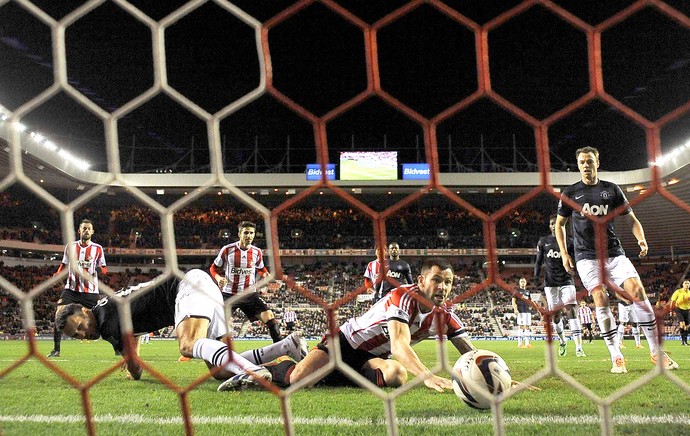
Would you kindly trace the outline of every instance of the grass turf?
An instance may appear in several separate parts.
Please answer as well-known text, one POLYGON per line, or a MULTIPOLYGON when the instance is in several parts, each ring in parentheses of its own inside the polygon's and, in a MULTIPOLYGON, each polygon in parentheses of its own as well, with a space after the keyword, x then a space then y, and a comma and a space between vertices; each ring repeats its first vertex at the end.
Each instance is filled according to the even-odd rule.
MULTIPOLYGON (((84 410, 79 392, 36 359, 32 358, 0 379, 0 430, 4 435, 85 434, 84 410)), ((130 381, 118 370, 96 383, 88 392, 98 434, 152 435, 184 433, 180 397, 148 372, 138 382, 130 381)), ((502 410, 507 434, 554 434, 589 435, 601 432, 598 407, 560 378, 549 376, 536 383, 540 391, 524 391, 507 400, 502 410)), ((612 409, 616 434, 689 434, 690 350, 675 341, 663 344, 682 367, 672 373, 686 385, 680 387, 666 377, 658 377, 614 402, 612 409)), ((296 435, 331 434, 347 435, 387 434, 385 404, 379 397, 363 389, 321 387, 298 391, 289 399, 296 435)), ((279 435, 285 433, 279 398, 266 391, 217 392, 218 381, 209 378, 188 395, 195 434, 279 435)), ((492 434, 492 412, 475 410, 466 406, 451 392, 440 394, 419 385, 398 397, 394 403, 399 433, 403 435, 461 435, 492 434)), ((610 362, 606 348, 600 340, 584 346, 588 357, 576 359, 571 341, 567 357, 557 357, 559 368, 598 396, 604 398, 648 373, 652 368, 647 350, 628 347, 625 352, 629 373, 622 375, 609 374, 610 362)), ((83 342, 69 340, 62 343, 62 357, 52 361, 83 383, 119 361, 106 341, 83 342)), ((178 362, 177 342, 173 341, 153 341, 148 345, 142 345, 141 356, 176 385, 184 387, 208 371, 202 361, 178 362)), ((475 346, 497 352, 505 359, 515 380, 524 380, 545 366, 545 341, 536 341, 533 349, 517 349, 515 342, 499 341, 474 341, 475 346)), ((0 344, 0 371, 28 352, 27 342, 3 340, 0 344)), ((436 342, 426 341, 414 348, 429 367, 436 363, 436 342)), ((236 341, 239 351, 264 345, 268 342, 236 341)), ((41 354, 48 354, 52 341, 42 341, 38 343, 41 354)), ((449 352, 451 362, 458 358, 457 351, 449 352)))

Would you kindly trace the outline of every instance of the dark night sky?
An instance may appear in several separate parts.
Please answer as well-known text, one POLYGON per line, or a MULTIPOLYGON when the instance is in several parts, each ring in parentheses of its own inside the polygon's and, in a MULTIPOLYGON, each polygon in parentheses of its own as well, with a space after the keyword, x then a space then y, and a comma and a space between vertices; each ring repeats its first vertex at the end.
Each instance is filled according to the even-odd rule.
MULTIPOLYGON (((588 92, 587 47, 584 34, 537 5, 489 33, 491 79, 494 91, 540 120, 588 92)), ((427 3, 416 10, 379 30, 378 41, 381 84, 386 91, 425 117, 432 117, 477 90, 474 34, 427 3)), ((367 82, 362 32, 317 1, 268 32, 276 88, 319 117, 365 90, 367 82)), ((602 34, 603 73, 607 92, 652 121, 690 100, 690 30, 649 6, 602 34)), ((252 29, 211 1, 165 30, 169 84, 208 111, 215 112, 258 86, 259 68, 252 29)), ((66 29, 68 75, 70 83, 104 109, 111 111, 148 89, 153 83, 151 39, 148 28, 108 1, 66 29)), ((122 171, 149 171, 158 166, 174 166, 179 171, 208 162, 208 148, 204 124, 163 94, 126 116, 119 124, 122 171)), ((290 136, 290 172, 303 172, 304 164, 316 161, 312 125, 267 94, 221 122, 226 172, 249 160, 255 142, 261 150, 260 164, 270 168, 285 158, 286 137, 290 136)), ((482 99, 437 127, 442 169, 450 161, 468 166, 475 161, 481 143, 496 162, 511 167, 514 143, 524 160, 536 163, 533 129, 492 102, 482 99)), ((52 84, 52 57, 49 29, 12 1, 0 9, 0 104, 13 110, 52 84)), ((644 131, 615 110, 596 100, 553 126, 549 132, 553 168, 564 169, 559 159, 572 163, 574 150, 583 145, 596 145, 605 151, 601 167, 606 170, 625 170, 647 166, 644 131), (606 159, 606 154, 619 156, 624 150, 628 159, 606 159)), ((377 150, 386 148, 400 151, 402 161, 425 160, 420 126, 375 96, 328 123, 330 159, 336 163, 339 149, 377 150)), ((102 123, 62 93, 28 115, 24 122, 94 162, 98 170, 106 166, 102 123)), ((635 2, 631 0, 557 0, 553 1, 593 26, 635 2)), ((447 0, 445 4, 481 25, 521 2, 517 0, 447 0)), ((407 1, 343 0, 336 2, 369 24, 375 22, 407 1)), ((233 2, 262 23, 296 2, 284 0, 243 0, 233 2)), ((690 139, 690 114, 662 129, 662 149, 668 150, 690 139)), ((186 2, 131 0, 133 4, 157 21, 186 2)), ((36 4, 57 20, 85 2, 34 0, 36 4)), ((684 0, 667 0, 667 4, 690 16, 690 3, 684 0)))

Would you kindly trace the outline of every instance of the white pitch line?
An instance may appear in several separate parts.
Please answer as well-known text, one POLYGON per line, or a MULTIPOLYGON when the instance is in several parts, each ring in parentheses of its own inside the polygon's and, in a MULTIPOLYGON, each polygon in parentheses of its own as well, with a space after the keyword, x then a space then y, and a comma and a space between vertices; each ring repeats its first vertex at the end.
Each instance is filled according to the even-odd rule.
MULTIPOLYGON (((556 416, 528 415, 516 417, 504 417, 504 425, 522 425, 547 424, 566 425, 599 424, 599 417, 590 415, 576 416, 556 416)), ((402 418, 398 419, 398 426, 436 426, 445 427, 472 424, 493 424, 493 419, 491 415, 478 412, 478 416, 472 417, 402 418)), ((282 418, 259 416, 247 416, 207 417, 200 416, 191 418, 195 425, 283 425, 282 418)), ((95 416, 94 421, 98 423, 112 423, 136 425, 141 424, 164 425, 182 425, 182 417, 158 418, 152 418, 136 414, 116 415, 107 414, 95 416)), ((292 422, 296 425, 312 426, 317 425, 335 425, 353 427, 386 426, 385 419, 356 419, 325 417, 313 418, 294 417, 292 422)), ((614 424, 634 424, 638 425, 663 424, 681 424, 686 425, 690 420, 690 415, 666 415, 652 416, 630 415, 615 415, 613 419, 614 424)), ((84 423, 84 415, 0 415, 0 422, 61 423, 84 423)))

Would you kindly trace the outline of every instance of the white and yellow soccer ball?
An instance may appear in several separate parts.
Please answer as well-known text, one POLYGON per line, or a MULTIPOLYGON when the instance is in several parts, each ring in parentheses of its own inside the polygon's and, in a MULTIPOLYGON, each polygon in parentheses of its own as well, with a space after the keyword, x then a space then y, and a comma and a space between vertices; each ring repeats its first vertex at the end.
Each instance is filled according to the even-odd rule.
POLYGON ((452 370, 451 377, 455 394, 465 403, 471 407, 478 409, 489 409, 494 397, 509 390, 512 385, 512 379, 509 368, 503 359, 495 353, 487 350, 473 350, 462 355, 456 362, 452 370))

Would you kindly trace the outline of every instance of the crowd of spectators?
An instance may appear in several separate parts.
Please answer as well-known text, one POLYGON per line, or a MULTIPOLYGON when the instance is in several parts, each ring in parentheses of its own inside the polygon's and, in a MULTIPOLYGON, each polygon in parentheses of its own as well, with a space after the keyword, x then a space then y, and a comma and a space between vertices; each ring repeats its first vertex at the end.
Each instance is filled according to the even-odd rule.
MULTIPOLYGON (((372 221, 367 215, 352 206, 339 204, 328 204, 304 207, 298 206, 284 210, 278 217, 280 248, 296 249, 315 248, 370 248, 374 245, 372 221)), ((454 204, 441 202, 427 206, 414 205, 404 208, 393 215, 385 222, 388 239, 399 241, 401 248, 481 248, 484 244, 482 222, 454 204)), ((262 216, 254 210, 224 202, 214 198, 182 208, 174 214, 175 241, 179 248, 218 248, 235 239, 239 221, 250 220, 259 223, 255 245, 265 246, 262 216)), ((156 211, 143 205, 119 200, 112 203, 90 204, 75 211, 74 221, 78 223, 83 217, 92 220, 96 231, 95 239, 105 247, 132 248, 158 248, 162 246, 160 216, 156 211)), ((36 204, 37 200, 29 196, 22 199, 3 191, 0 195, 0 206, 5 205, 4 212, 0 219, 0 238, 45 244, 63 244, 59 215, 53 209, 36 204)), ((538 239, 548 218, 547 213, 535 208, 523 207, 509 213, 496 223, 498 247, 532 247, 538 239)))
MULTIPOLYGON (((366 262, 322 262, 285 266, 284 271, 289 280, 277 280, 261 290, 262 295, 272 308, 278 320, 282 320, 282 313, 289 307, 297 313, 299 326, 309 337, 320 337, 327 329, 326 313, 323 309, 323 305, 338 302, 337 325, 352 317, 363 313, 371 307, 372 300, 364 298, 363 278, 366 262), (361 293, 360 297, 355 296, 356 291, 361 293)), ((510 336, 515 327, 515 319, 511 302, 512 294, 496 286, 491 286, 477 290, 477 286, 484 278, 482 267, 478 263, 455 264, 456 278, 452 297, 455 311, 465 324, 467 331, 474 337, 495 337, 510 336)), ((638 265, 644 282, 651 294, 658 295, 661 308, 682 278, 688 263, 668 262, 646 265, 638 265)), ((55 270, 53 266, 17 266, 9 267, 0 262, 0 275, 22 291, 27 292, 51 277, 55 270)), ((58 283, 32 300, 37 334, 51 335, 56 302, 62 290, 62 283, 58 283)), ((25 333, 19 301, 0 288, 0 337, 20 337, 25 333)), ((119 272, 110 272, 101 278, 103 283, 114 289, 149 280, 161 273, 156 269, 142 270, 137 267, 119 272)), ((236 311, 232 322, 236 332, 244 336, 269 336, 263 323, 249 323, 240 310, 236 311)), ((512 268, 502 272, 500 277, 510 285, 514 285, 520 277, 530 278, 530 268, 518 269, 512 268)), ((665 317, 665 334, 674 333, 677 325, 673 312, 665 317)), ((533 331, 543 332, 540 315, 534 310, 533 331)), ((421 262, 412 260, 413 273, 418 270, 421 262)), ((534 289, 532 294, 536 295, 542 290, 534 289)))

